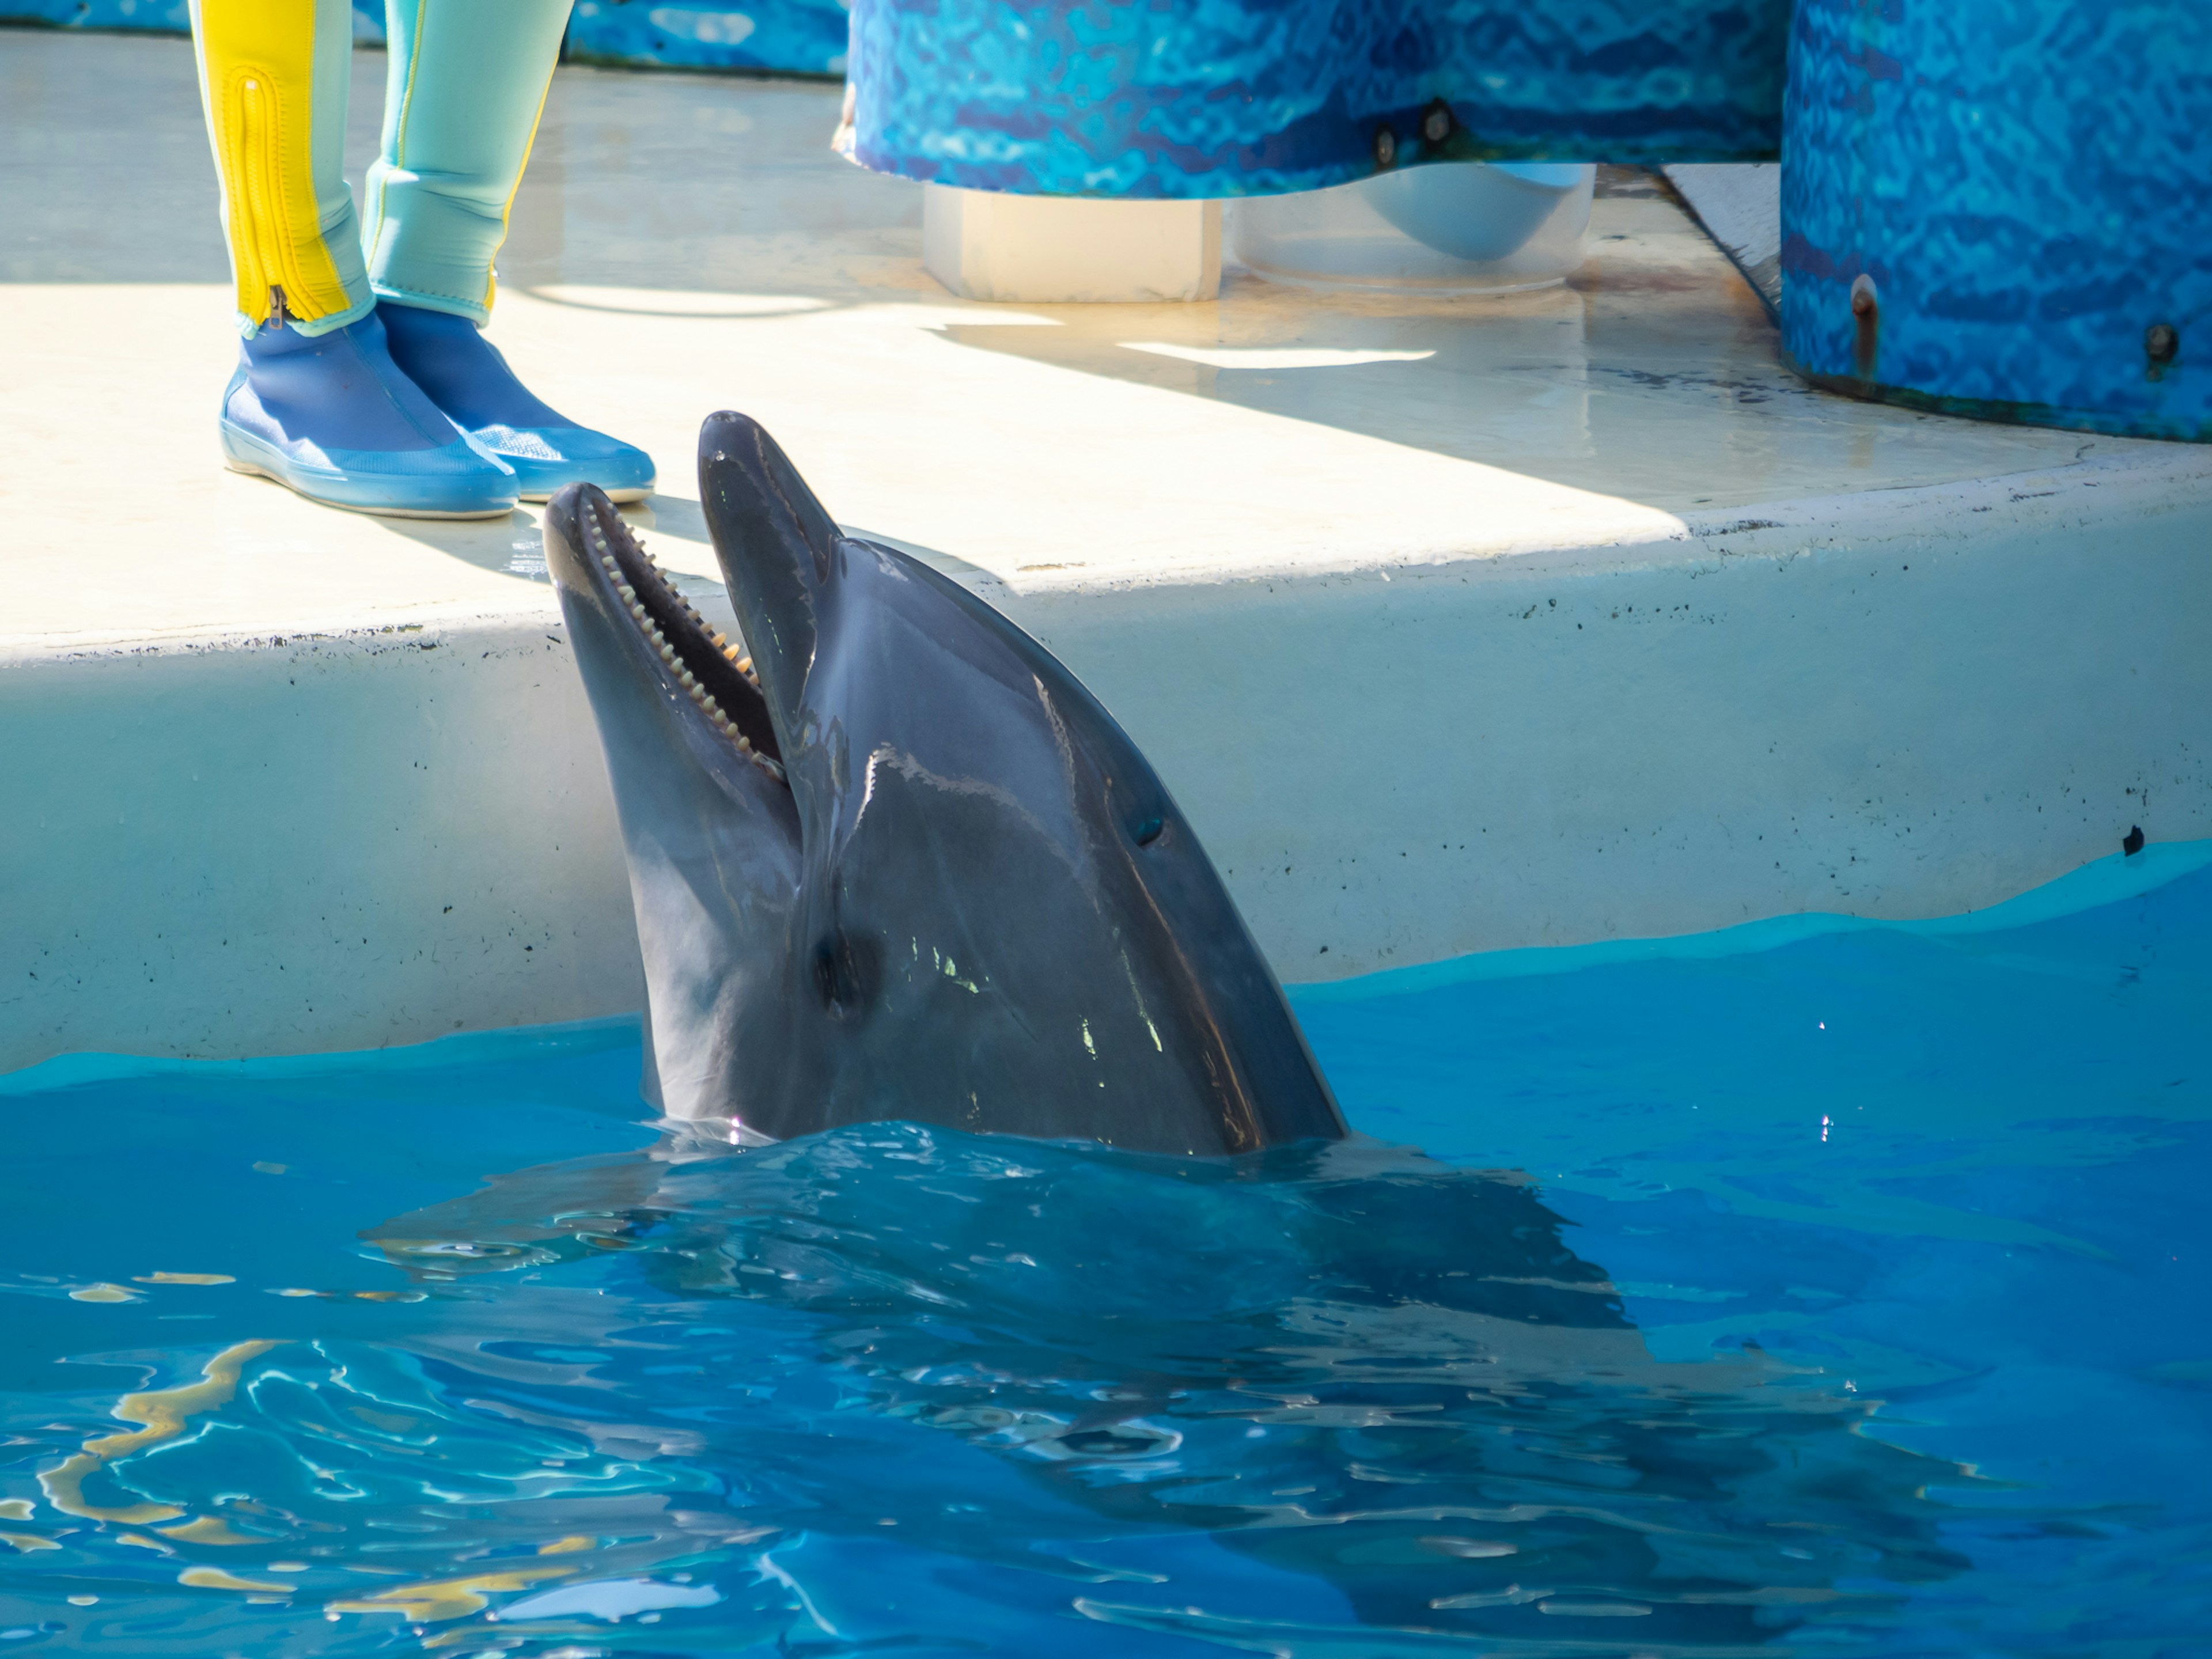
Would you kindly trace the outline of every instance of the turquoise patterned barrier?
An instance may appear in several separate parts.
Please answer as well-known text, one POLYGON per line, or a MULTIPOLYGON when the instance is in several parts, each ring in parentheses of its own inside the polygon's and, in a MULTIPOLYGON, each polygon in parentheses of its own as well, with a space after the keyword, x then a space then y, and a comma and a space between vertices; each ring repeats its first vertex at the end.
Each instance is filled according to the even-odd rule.
POLYGON ((2212 440, 2212 8, 2200 0, 1964 0, 1874 8, 1855 0, 1799 0, 1791 51, 1784 193, 1782 320, 1785 348, 1802 372, 1837 389, 1959 413, 2149 436, 2212 440))
POLYGON ((190 23, 188 0, 0 0, 0 22, 98 29, 130 29, 172 33, 189 33, 190 23))
POLYGON ((1790 0, 855 0, 853 20, 854 156, 864 165, 913 178, 979 189, 1142 198, 1228 197, 1324 187, 1417 161, 1501 159, 1640 162, 1771 159, 1778 150, 1790 0))
POLYGON ((847 10, 833 0, 577 0, 568 39, 570 60, 614 64, 842 75, 845 69, 848 27, 847 10))

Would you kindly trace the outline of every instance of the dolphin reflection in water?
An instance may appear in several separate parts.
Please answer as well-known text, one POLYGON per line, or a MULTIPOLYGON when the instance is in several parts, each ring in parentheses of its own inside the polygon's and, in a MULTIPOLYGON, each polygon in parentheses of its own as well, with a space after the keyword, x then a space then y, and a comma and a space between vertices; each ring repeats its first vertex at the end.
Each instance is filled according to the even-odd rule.
MULTIPOLYGON (((760 1551, 800 1534, 866 1543, 888 1524, 942 1555, 1074 1577, 1060 1612, 1261 1651, 1415 1651, 1442 1650, 1724 1655, 1760 1650, 1804 1624, 1863 1624, 1905 1588, 1958 1571, 1924 1488, 1972 1477, 1856 1431, 1876 1405, 1752 1352, 1692 1364, 1654 1359, 1601 1271, 1566 1248, 1560 1222, 1522 1176, 1456 1169, 1358 1138, 1205 1161, 884 1124, 736 1152, 674 1126, 652 1152, 517 1171, 473 1195, 389 1222, 366 1237, 427 1285, 466 1288, 597 1256, 629 1290, 540 1339, 600 1369, 569 1393, 578 1434, 612 1411, 643 1416, 620 1431, 640 1446, 679 1433, 673 1461, 735 1499, 714 1523, 760 1551), (1334 1619, 1236 1590, 1233 1573, 1158 1540, 1200 1534, 1237 1557, 1327 1590, 1334 1619), (685 1362, 641 1388, 620 1380, 665 1348, 685 1362)), ((442 1352, 465 1370, 524 1349, 474 1336, 442 1352)), ((557 1388, 538 1395, 539 1421, 560 1419, 557 1388)))

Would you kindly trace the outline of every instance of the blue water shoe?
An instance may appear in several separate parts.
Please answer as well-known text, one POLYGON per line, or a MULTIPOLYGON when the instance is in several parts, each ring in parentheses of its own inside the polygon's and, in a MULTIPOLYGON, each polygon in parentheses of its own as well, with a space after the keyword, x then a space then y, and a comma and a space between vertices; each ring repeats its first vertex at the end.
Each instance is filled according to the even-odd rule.
POLYGON ((646 452, 599 432, 576 425, 532 394, 470 319, 383 299, 377 307, 388 331, 393 359, 453 422, 516 471, 524 500, 543 501, 569 483, 592 483, 617 503, 639 501, 650 493, 655 482, 655 466, 646 452))
POLYGON ((240 362, 224 394, 220 422, 223 453, 231 470, 270 477, 319 502, 362 512, 402 517, 470 518, 501 516, 514 510, 519 494, 515 473, 465 437, 393 362, 381 323, 374 313, 344 327, 310 337, 277 320, 264 325, 243 342, 240 362))

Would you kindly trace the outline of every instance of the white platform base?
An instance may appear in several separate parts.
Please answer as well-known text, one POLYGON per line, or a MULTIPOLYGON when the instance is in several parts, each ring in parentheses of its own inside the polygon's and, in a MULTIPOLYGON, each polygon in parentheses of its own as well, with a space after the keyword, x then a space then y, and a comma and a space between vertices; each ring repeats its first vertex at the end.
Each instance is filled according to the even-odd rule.
POLYGON ((1221 206, 1218 202, 1117 201, 1011 195, 931 185, 924 187, 923 250, 926 269, 955 295, 969 300, 1030 303, 1212 301, 1220 291, 1221 206))

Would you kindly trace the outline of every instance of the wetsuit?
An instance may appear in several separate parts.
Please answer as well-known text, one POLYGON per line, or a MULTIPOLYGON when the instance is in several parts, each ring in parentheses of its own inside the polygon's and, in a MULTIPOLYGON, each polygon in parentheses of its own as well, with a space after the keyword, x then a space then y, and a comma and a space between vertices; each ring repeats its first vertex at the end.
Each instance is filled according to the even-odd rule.
POLYGON ((266 475, 319 501, 362 510, 435 516, 488 516, 574 481, 597 483, 619 500, 640 497, 652 486, 653 465, 642 451, 573 423, 532 396, 476 331, 490 318, 494 264, 551 79, 571 0, 388 0, 389 79, 381 142, 358 211, 343 173, 354 16, 348 0, 193 0, 194 35, 245 346, 221 415, 225 455, 234 470, 266 475))

